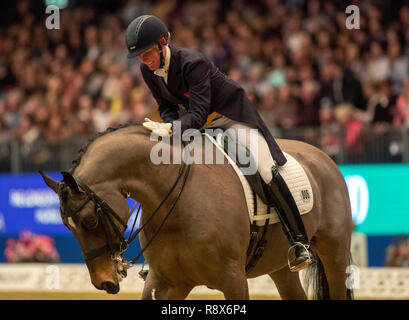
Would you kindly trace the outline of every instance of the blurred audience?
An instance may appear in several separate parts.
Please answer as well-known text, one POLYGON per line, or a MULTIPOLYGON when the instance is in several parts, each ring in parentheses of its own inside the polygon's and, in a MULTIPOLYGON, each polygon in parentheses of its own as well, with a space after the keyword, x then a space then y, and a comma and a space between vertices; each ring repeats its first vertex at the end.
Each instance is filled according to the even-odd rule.
POLYGON ((387 267, 404 267, 409 268, 409 237, 398 237, 392 244, 388 246, 386 250, 385 265, 387 267))
POLYGON ((345 3, 326 0, 296 1, 270 0, 246 1, 242 0, 220 1, 157 1, 137 0, 121 1, 116 10, 100 12, 98 8, 76 5, 61 10, 60 29, 46 30, 45 25, 46 14, 38 14, 39 10, 31 10, 34 2, 19 0, 14 21, 0 31, 0 138, 17 139, 29 147, 37 140, 44 140, 54 145, 73 137, 87 136, 125 122, 141 122, 147 116, 159 120, 156 104, 141 77, 138 59, 128 60, 124 34, 127 24, 135 17, 142 14, 154 14, 163 19, 171 31, 171 43, 203 52, 224 72, 243 86, 269 126, 286 130, 301 127, 319 127, 323 135, 319 143, 330 155, 338 151, 340 142, 335 136, 339 129, 346 131, 345 142, 351 152, 361 153, 364 146, 361 133, 365 125, 374 125, 380 133, 391 124, 398 130, 407 125, 409 117, 409 7, 399 0, 390 11, 387 3, 364 1, 360 7, 360 29, 348 30, 345 26, 345 3))
POLYGON ((409 127, 409 77, 405 79, 402 92, 397 99, 396 106, 396 107, 393 118, 393 122, 396 127, 403 127, 401 126, 409 127))
POLYGON ((333 108, 327 107, 322 107, 320 110, 320 123, 321 121, 320 132, 321 139, 319 144, 324 152, 328 154, 330 157, 334 157, 339 154, 340 149, 341 145, 340 142, 340 138, 341 134, 340 133, 341 129, 340 124, 335 117, 335 113, 333 108))
POLYGON ((340 104, 335 110, 335 117, 341 128, 343 133, 342 137, 345 146, 347 150, 350 154, 358 155, 362 155, 364 151, 364 141, 362 133, 363 131, 363 124, 360 120, 355 117, 354 113, 354 109, 353 105, 349 104, 340 104))

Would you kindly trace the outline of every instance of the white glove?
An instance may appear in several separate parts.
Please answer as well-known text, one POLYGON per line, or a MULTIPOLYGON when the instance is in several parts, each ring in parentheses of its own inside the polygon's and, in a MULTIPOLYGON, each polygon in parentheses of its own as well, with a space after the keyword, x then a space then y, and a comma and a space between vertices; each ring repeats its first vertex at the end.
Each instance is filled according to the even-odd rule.
POLYGON ((172 124, 170 123, 165 123, 155 122, 149 119, 150 118, 145 118, 145 122, 143 122, 143 126, 148 129, 152 131, 154 133, 159 136, 166 137, 168 137, 172 135, 172 129, 171 131, 172 124))

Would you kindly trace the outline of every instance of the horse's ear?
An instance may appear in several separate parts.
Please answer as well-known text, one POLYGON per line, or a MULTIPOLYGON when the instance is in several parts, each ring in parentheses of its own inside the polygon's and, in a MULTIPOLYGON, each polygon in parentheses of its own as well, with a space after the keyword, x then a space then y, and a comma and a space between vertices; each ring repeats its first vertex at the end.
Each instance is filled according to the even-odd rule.
POLYGON ((63 171, 61 173, 63 177, 64 181, 65 182, 67 186, 71 188, 73 192, 78 193, 80 193, 79 187, 78 187, 77 183, 74 178, 69 172, 63 171))
POLYGON ((58 193, 58 190, 60 182, 56 181, 47 175, 42 171, 40 171, 38 172, 42 175, 43 179, 47 186, 51 188, 54 192, 58 193))

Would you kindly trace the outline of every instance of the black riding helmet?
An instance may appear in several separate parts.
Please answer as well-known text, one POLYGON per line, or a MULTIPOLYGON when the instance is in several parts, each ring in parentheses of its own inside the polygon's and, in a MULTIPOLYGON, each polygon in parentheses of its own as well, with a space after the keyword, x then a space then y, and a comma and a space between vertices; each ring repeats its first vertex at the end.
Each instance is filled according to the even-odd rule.
POLYGON ((157 43, 161 52, 161 60, 163 60, 161 48, 159 41, 162 36, 168 39, 169 32, 167 26, 158 18, 154 16, 150 15, 143 15, 134 19, 128 26, 126 32, 126 41, 129 52, 128 54, 128 58, 136 57, 157 43))

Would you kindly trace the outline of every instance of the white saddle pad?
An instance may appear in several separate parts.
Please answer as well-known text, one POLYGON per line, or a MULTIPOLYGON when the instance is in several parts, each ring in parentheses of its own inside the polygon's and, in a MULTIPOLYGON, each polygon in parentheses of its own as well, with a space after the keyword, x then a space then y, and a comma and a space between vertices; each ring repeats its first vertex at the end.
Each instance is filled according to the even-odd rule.
MULTIPOLYGON (((282 176, 291 192, 300 213, 302 215, 310 212, 313 206, 313 194, 311 185, 307 175, 301 165, 290 155, 284 152, 287 161, 285 165, 279 167, 279 172, 282 176)), ((236 164, 224 151, 223 147, 212 137, 206 134, 204 134, 225 156, 234 169, 241 181, 247 204, 249 214, 250 222, 256 221, 257 225, 262 226, 265 224, 266 219, 269 219, 269 224, 279 223, 279 220, 275 208, 270 208, 270 213, 268 213, 268 206, 256 195, 254 198, 254 194, 247 180, 236 164), (253 212, 255 211, 254 201, 257 201, 257 212, 253 212)))

